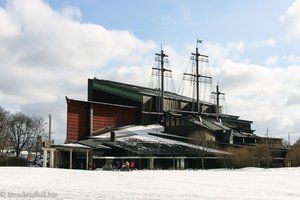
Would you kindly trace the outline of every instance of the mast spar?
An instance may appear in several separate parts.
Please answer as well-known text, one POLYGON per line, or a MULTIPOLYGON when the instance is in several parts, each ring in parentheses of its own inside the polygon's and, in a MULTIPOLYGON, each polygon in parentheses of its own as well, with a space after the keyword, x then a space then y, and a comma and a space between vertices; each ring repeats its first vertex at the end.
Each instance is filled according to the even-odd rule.
POLYGON ((217 117, 218 119, 221 113, 220 112, 220 95, 225 95, 225 93, 221 93, 219 90, 219 85, 217 84, 216 88, 216 92, 213 92, 211 93, 216 95, 216 98, 217 101, 216 110, 217 117))
POLYGON ((200 74, 199 69, 199 62, 207 62, 208 64, 208 56, 199 53, 198 44, 198 43, 202 43, 202 40, 197 39, 196 49, 196 53, 192 53, 192 59, 195 60, 196 66, 196 74, 190 73, 184 73, 184 75, 189 76, 190 76, 196 79, 196 106, 195 110, 200 116, 202 112, 202 108, 200 104, 200 82, 207 82, 207 80, 209 80, 208 83, 210 83, 212 79, 212 77, 211 76, 207 76, 200 74), (200 80, 201 77, 201 81, 200 80))
POLYGON ((157 68, 153 68, 151 69, 160 71, 161 80, 161 84, 160 88, 161 90, 161 95, 160 108, 159 112, 162 113, 164 112, 164 95, 165 97, 164 92, 165 92, 164 85, 165 87, 164 82, 165 74, 163 73, 168 72, 172 72, 171 70, 167 69, 164 67, 165 61, 165 57, 168 57, 168 55, 166 55, 162 49, 161 47, 161 52, 159 53, 154 54, 159 57, 158 58, 157 61, 158 61, 160 65, 160 69, 159 67, 157 68))

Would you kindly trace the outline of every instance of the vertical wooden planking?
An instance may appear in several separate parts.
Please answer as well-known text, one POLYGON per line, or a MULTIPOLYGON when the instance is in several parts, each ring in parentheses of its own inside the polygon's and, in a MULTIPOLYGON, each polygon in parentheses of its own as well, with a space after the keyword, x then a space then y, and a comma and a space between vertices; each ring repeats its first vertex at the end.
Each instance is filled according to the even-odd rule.
POLYGON ((132 124, 137 124, 137 109, 128 107, 124 107, 116 105, 109 104, 93 103, 89 102, 79 101, 68 99, 67 102, 67 136, 66 140, 69 142, 76 141, 83 139, 91 135, 91 130, 95 131, 103 128, 115 126, 120 126, 132 124), (90 111, 92 106, 92 112, 90 111))

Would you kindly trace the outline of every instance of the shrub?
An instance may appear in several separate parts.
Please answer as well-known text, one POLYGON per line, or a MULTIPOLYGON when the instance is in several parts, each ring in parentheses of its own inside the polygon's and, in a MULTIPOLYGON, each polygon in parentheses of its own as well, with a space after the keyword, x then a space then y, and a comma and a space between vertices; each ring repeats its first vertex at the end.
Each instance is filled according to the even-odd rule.
POLYGON ((7 157, 0 157, 0 166, 27 166, 27 161, 25 159, 16 157, 8 157, 8 159, 7 161, 7 157))
POLYGON ((241 168, 246 167, 253 166, 253 159, 249 148, 248 148, 229 147, 224 150, 229 153, 231 154, 229 155, 223 155, 223 159, 225 160, 225 167, 232 168, 241 168))
POLYGON ((266 145, 257 145, 259 146, 251 147, 229 147, 224 150, 229 153, 231 154, 227 155, 221 155, 225 167, 233 168, 254 167, 269 167, 270 163, 272 159, 271 153, 269 147, 266 145))
POLYGON ((263 145, 258 145, 252 148, 251 150, 251 154, 256 163, 256 167, 269 167, 272 160, 271 152, 270 149, 268 145, 265 145, 261 144, 263 145))
POLYGON ((300 145, 294 145, 294 146, 290 148, 290 149, 287 153, 285 159, 285 165, 289 167, 296 167, 300 166, 300 145))

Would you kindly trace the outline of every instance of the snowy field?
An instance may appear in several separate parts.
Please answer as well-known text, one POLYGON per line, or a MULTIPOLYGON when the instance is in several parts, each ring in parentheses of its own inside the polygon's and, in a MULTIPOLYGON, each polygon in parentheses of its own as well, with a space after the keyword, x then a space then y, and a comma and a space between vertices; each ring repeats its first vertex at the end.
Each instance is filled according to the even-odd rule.
POLYGON ((178 200, 183 199, 215 199, 219 200, 232 199, 240 200, 245 199, 268 199, 272 200, 295 199, 300 200, 300 168, 263 169, 253 168, 249 168, 237 170, 226 170, 170 171, 143 171, 123 172, 101 171, 87 171, 41 168, 24 168, 0 167, 0 199, 89 199, 147 199, 151 200, 158 199, 174 199, 178 200))

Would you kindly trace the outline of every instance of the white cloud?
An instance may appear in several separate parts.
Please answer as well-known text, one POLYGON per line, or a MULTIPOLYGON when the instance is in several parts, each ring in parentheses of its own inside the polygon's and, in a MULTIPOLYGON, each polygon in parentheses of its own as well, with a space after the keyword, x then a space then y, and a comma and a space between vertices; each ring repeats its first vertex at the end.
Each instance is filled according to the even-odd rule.
POLYGON ((91 78, 95 76, 103 78, 102 74, 97 75, 98 71, 105 66, 109 66, 108 63, 115 60, 122 60, 124 63, 129 62, 139 65, 142 61, 144 56, 148 54, 149 50, 152 52, 155 45, 153 42, 145 42, 140 40, 132 34, 127 31, 120 30, 108 30, 99 25, 88 23, 82 23, 78 21, 82 16, 79 9, 68 6, 60 12, 52 9, 48 4, 41 0, 30 0, 26 1, 18 0, 10 0, 5 8, 0 8, 0 66, 1 70, 0 77, 0 105, 10 108, 18 107, 29 112, 40 110, 45 117, 50 112, 57 117, 58 129, 53 131, 59 132, 60 139, 65 138, 65 122, 66 118, 65 113, 66 107, 64 98, 66 95, 72 98, 77 98, 86 99, 87 78, 91 78))
MULTIPOLYGON (((283 137, 290 131, 300 131, 300 126, 298 123, 300 116, 298 115, 300 108, 300 101, 299 97, 300 93, 298 89, 300 85, 298 75, 300 72, 300 66, 288 66, 284 68, 272 68, 260 65, 256 65, 248 63, 237 62, 230 59, 225 59, 211 58, 218 61, 214 61, 219 65, 213 67, 213 75, 221 84, 220 89, 226 93, 226 99, 229 113, 240 115, 242 118, 254 121, 254 128, 258 134, 263 135, 268 126, 274 137, 283 137)), ((275 60, 280 58, 274 58, 275 60)))
POLYGON ((282 16, 280 16, 279 20, 284 26, 286 30, 286 38, 288 39, 292 39, 299 40, 300 38, 300 22, 299 24, 300 18, 300 0, 296 0, 287 10, 282 16))
POLYGON ((278 63, 279 59, 279 57, 277 56, 271 56, 265 59, 265 64, 268 66, 274 65, 278 63))
POLYGON ((228 48, 233 51, 241 53, 244 53, 246 47, 246 43, 242 41, 237 41, 239 42, 229 42, 227 45, 228 48))
POLYGON ((209 55, 210 58, 214 58, 210 60, 212 61, 210 62, 214 62, 222 60, 226 60, 229 54, 229 49, 221 45, 222 44, 212 43, 209 42, 204 44, 204 50, 206 55, 209 55))
POLYGON ((272 47, 276 46, 276 40, 271 38, 270 38, 262 40, 250 42, 242 41, 235 41, 227 42, 227 44, 223 47, 221 48, 226 48, 226 52, 228 55, 228 52, 235 53, 243 54, 246 50, 251 49, 255 49, 263 47, 272 47))
POLYGON ((62 10, 61 12, 63 16, 65 16, 67 18, 81 21, 82 19, 82 14, 79 8, 78 7, 74 7, 67 5, 69 6, 65 6, 62 10))
POLYGON ((276 46, 277 43, 275 39, 270 38, 268 39, 262 40, 260 41, 252 42, 248 44, 248 48, 252 48, 253 50, 253 48, 266 47, 272 47, 276 46))
POLYGON ((296 65, 300 63, 300 56, 294 55, 286 55, 282 56, 270 56, 265 59, 265 65, 269 66, 273 66, 278 64, 280 63, 283 68, 284 65, 282 64, 289 65, 293 65, 297 64, 296 65))
MULTIPOLYGON (((254 41, 248 42, 250 41, 230 41, 223 45, 214 43, 209 43, 209 42, 204 44, 204 49, 210 57, 217 58, 219 58, 216 60, 223 60, 229 58, 233 59, 240 62, 245 62, 249 63, 250 61, 246 58, 241 58, 241 55, 245 55, 246 54, 248 50, 252 50, 264 47, 272 47, 276 46, 277 43, 275 39, 268 38, 270 39, 266 39, 258 41, 254 41)), ((267 58, 267 60, 269 64, 273 61, 273 65, 275 61, 276 61, 274 56, 271 61, 271 58, 267 58)), ((277 60, 278 62, 279 60, 279 56, 277 60)))
POLYGON ((300 63, 300 56, 292 55, 291 55, 286 58, 288 62, 295 63, 300 63))

